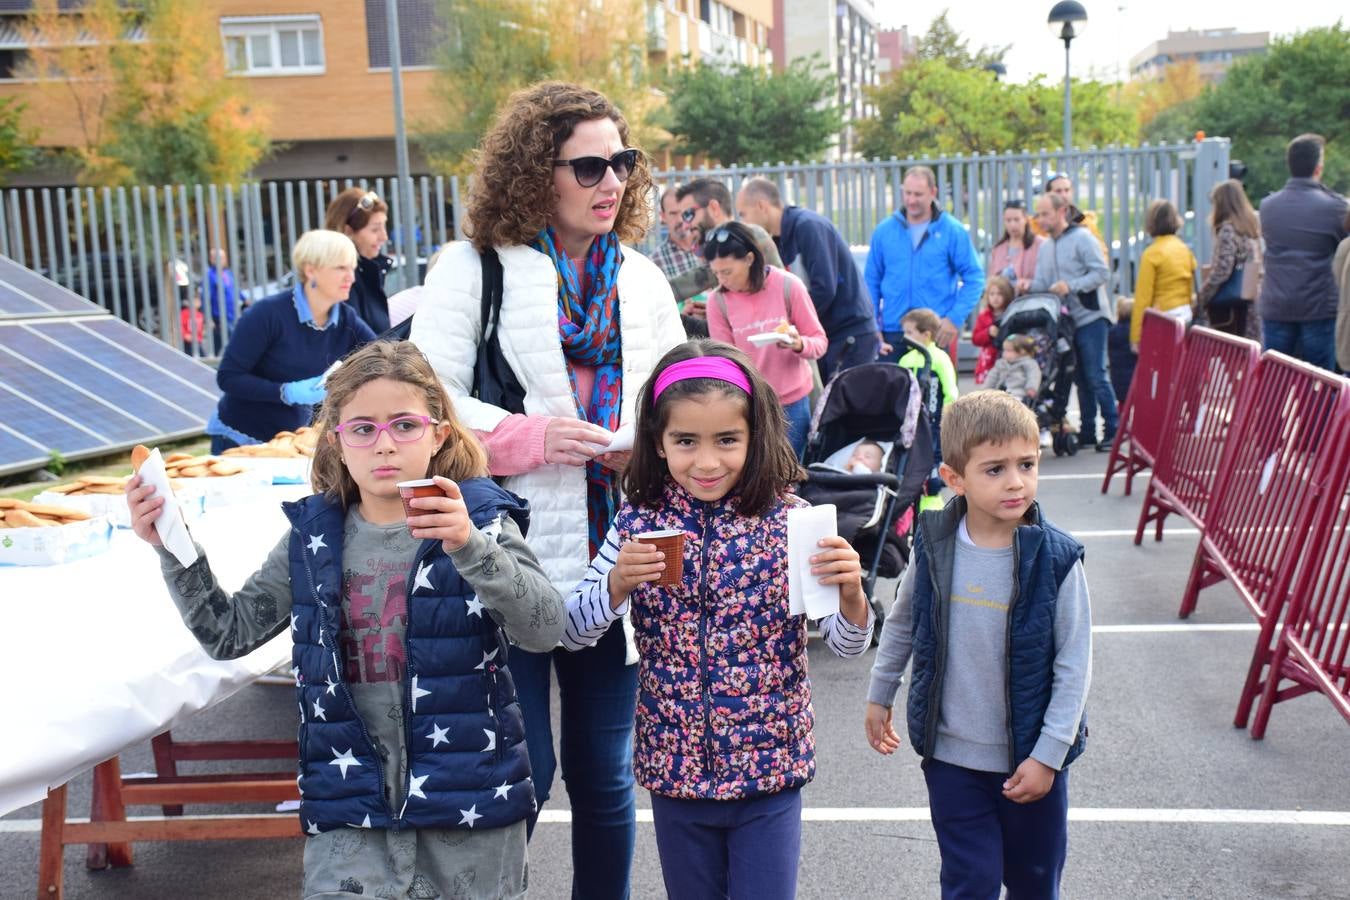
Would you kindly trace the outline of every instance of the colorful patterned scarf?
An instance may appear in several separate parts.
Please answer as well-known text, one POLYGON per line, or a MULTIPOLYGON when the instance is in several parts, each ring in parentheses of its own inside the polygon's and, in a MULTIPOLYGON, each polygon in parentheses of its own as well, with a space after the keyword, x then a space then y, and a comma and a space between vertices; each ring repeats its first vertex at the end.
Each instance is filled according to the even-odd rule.
MULTIPOLYGON (((617 283, 622 256, 619 239, 612 233, 597 237, 593 242, 584 269, 587 294, 583 299, 575 270, 558 244, 556 235, 551 227, 542 231, 531 246, 550 257, 558 276, 558 323, 564 357, 570 362, 594 367, 595 379, 591 395, 584 404, 579 397, 573 366, 568 364, 568 375, 573 399, 581 419, 613 431, 619 427, 622 387, 622 351, 617 283)), ((586 465, 589 550, 592 559, 600 546, 617 509, 618 495, 615 474, 595 460, 586 465)))

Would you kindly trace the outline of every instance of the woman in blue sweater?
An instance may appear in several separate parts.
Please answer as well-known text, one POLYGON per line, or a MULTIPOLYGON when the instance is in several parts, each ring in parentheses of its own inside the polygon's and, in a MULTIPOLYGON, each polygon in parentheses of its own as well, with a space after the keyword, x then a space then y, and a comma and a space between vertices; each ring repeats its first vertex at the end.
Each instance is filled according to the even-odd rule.
POLYGON ((239 321, 218 367, 217 382, 223 393, 205 432, 212 437, 211 453, 217 454, 231 447, 265 442, 281 431, 291 431, 310 423, 314 406, 324 399, 324 373, 333 363, 375 337, 370 327, 353 311, 342 307, 353 284, 357 252, 350 238, 336 232, 315 229, 302 235, 292 250, 292 262, 297 281, 294 288, 260 300, 239 321))

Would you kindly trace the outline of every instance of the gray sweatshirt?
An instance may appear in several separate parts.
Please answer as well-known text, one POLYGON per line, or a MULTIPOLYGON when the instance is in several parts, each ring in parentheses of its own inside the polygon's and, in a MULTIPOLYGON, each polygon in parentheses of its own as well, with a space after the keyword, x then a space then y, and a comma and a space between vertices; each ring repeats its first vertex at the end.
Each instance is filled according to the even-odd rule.
MULTIPOLYGON (((1012 548, 984 549, 970 542, 963 518, 959 529, 954 564, 947 644, 948 662, 943 683, 934 758, 977 771, 1006 772, 1009 760, 1006 655, 1007 612, 1014 585, 1012 548)), ((1092 655, 1089 599, 1085 571, 1077 562, 1058 589, 1053 629, 1056 652, 1053 668, 1051 698, 1031 757, 1058 771, 1076 737, 1090 685, 1092 655)), ((892 707, 912 652, 912 614, 915 565, 905 570, 894 606, 884 622, 869 684, 868 701, 892 707)))
POLYGON ((1035 273, 1030 288, 1031 292, 1047 292, 1052 284, 1064 280, 1071 289, 1065 299, 1076 326, 1080 327, 1100 318, 1111 320, 1114 309, 1102 289, 1109 277, 1110 270, 1103 256, 1101 246, 1089 229, 1076 225, 1072 225, 1057 238, 1049 238, 1039 250, 1035 273), (1097 310, 1084 306, 1081 294, 1096 294, 1097 310))
POLYGON ((1034 357, 1023 357, 1011 362, 1004 358, 1000 358, 988 373, 984 386, 989 389, 1005 391, 1019 398, 1029 395, 1034 396, 1039 392, 1042 379, 1042 372, 1034 357))

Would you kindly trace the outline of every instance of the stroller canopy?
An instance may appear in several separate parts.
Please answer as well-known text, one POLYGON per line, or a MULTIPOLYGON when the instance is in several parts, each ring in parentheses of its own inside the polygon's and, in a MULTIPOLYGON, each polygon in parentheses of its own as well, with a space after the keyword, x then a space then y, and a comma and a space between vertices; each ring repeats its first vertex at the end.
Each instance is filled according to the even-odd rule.
POLYGON ((889 363, 870 363, 844 370, 831 379, 817 407, 813 420, 807 462, 820 461, 847 444, 860 438, 895 441, 907 448, 912 442, 921 407, 918 384, 910 371, 889 363))

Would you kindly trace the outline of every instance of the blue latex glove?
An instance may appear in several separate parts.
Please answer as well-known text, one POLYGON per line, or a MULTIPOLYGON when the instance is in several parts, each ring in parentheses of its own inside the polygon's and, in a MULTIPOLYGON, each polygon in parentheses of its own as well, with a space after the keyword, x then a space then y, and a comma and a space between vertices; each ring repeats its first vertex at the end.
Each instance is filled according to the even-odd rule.
POLYGON ((327 394, 324 385, 324 378, 322 374, 310 378, 289 382, 282 385, 281 395, 284 402, 293 405, 314 405, 322 402, 327 394))

